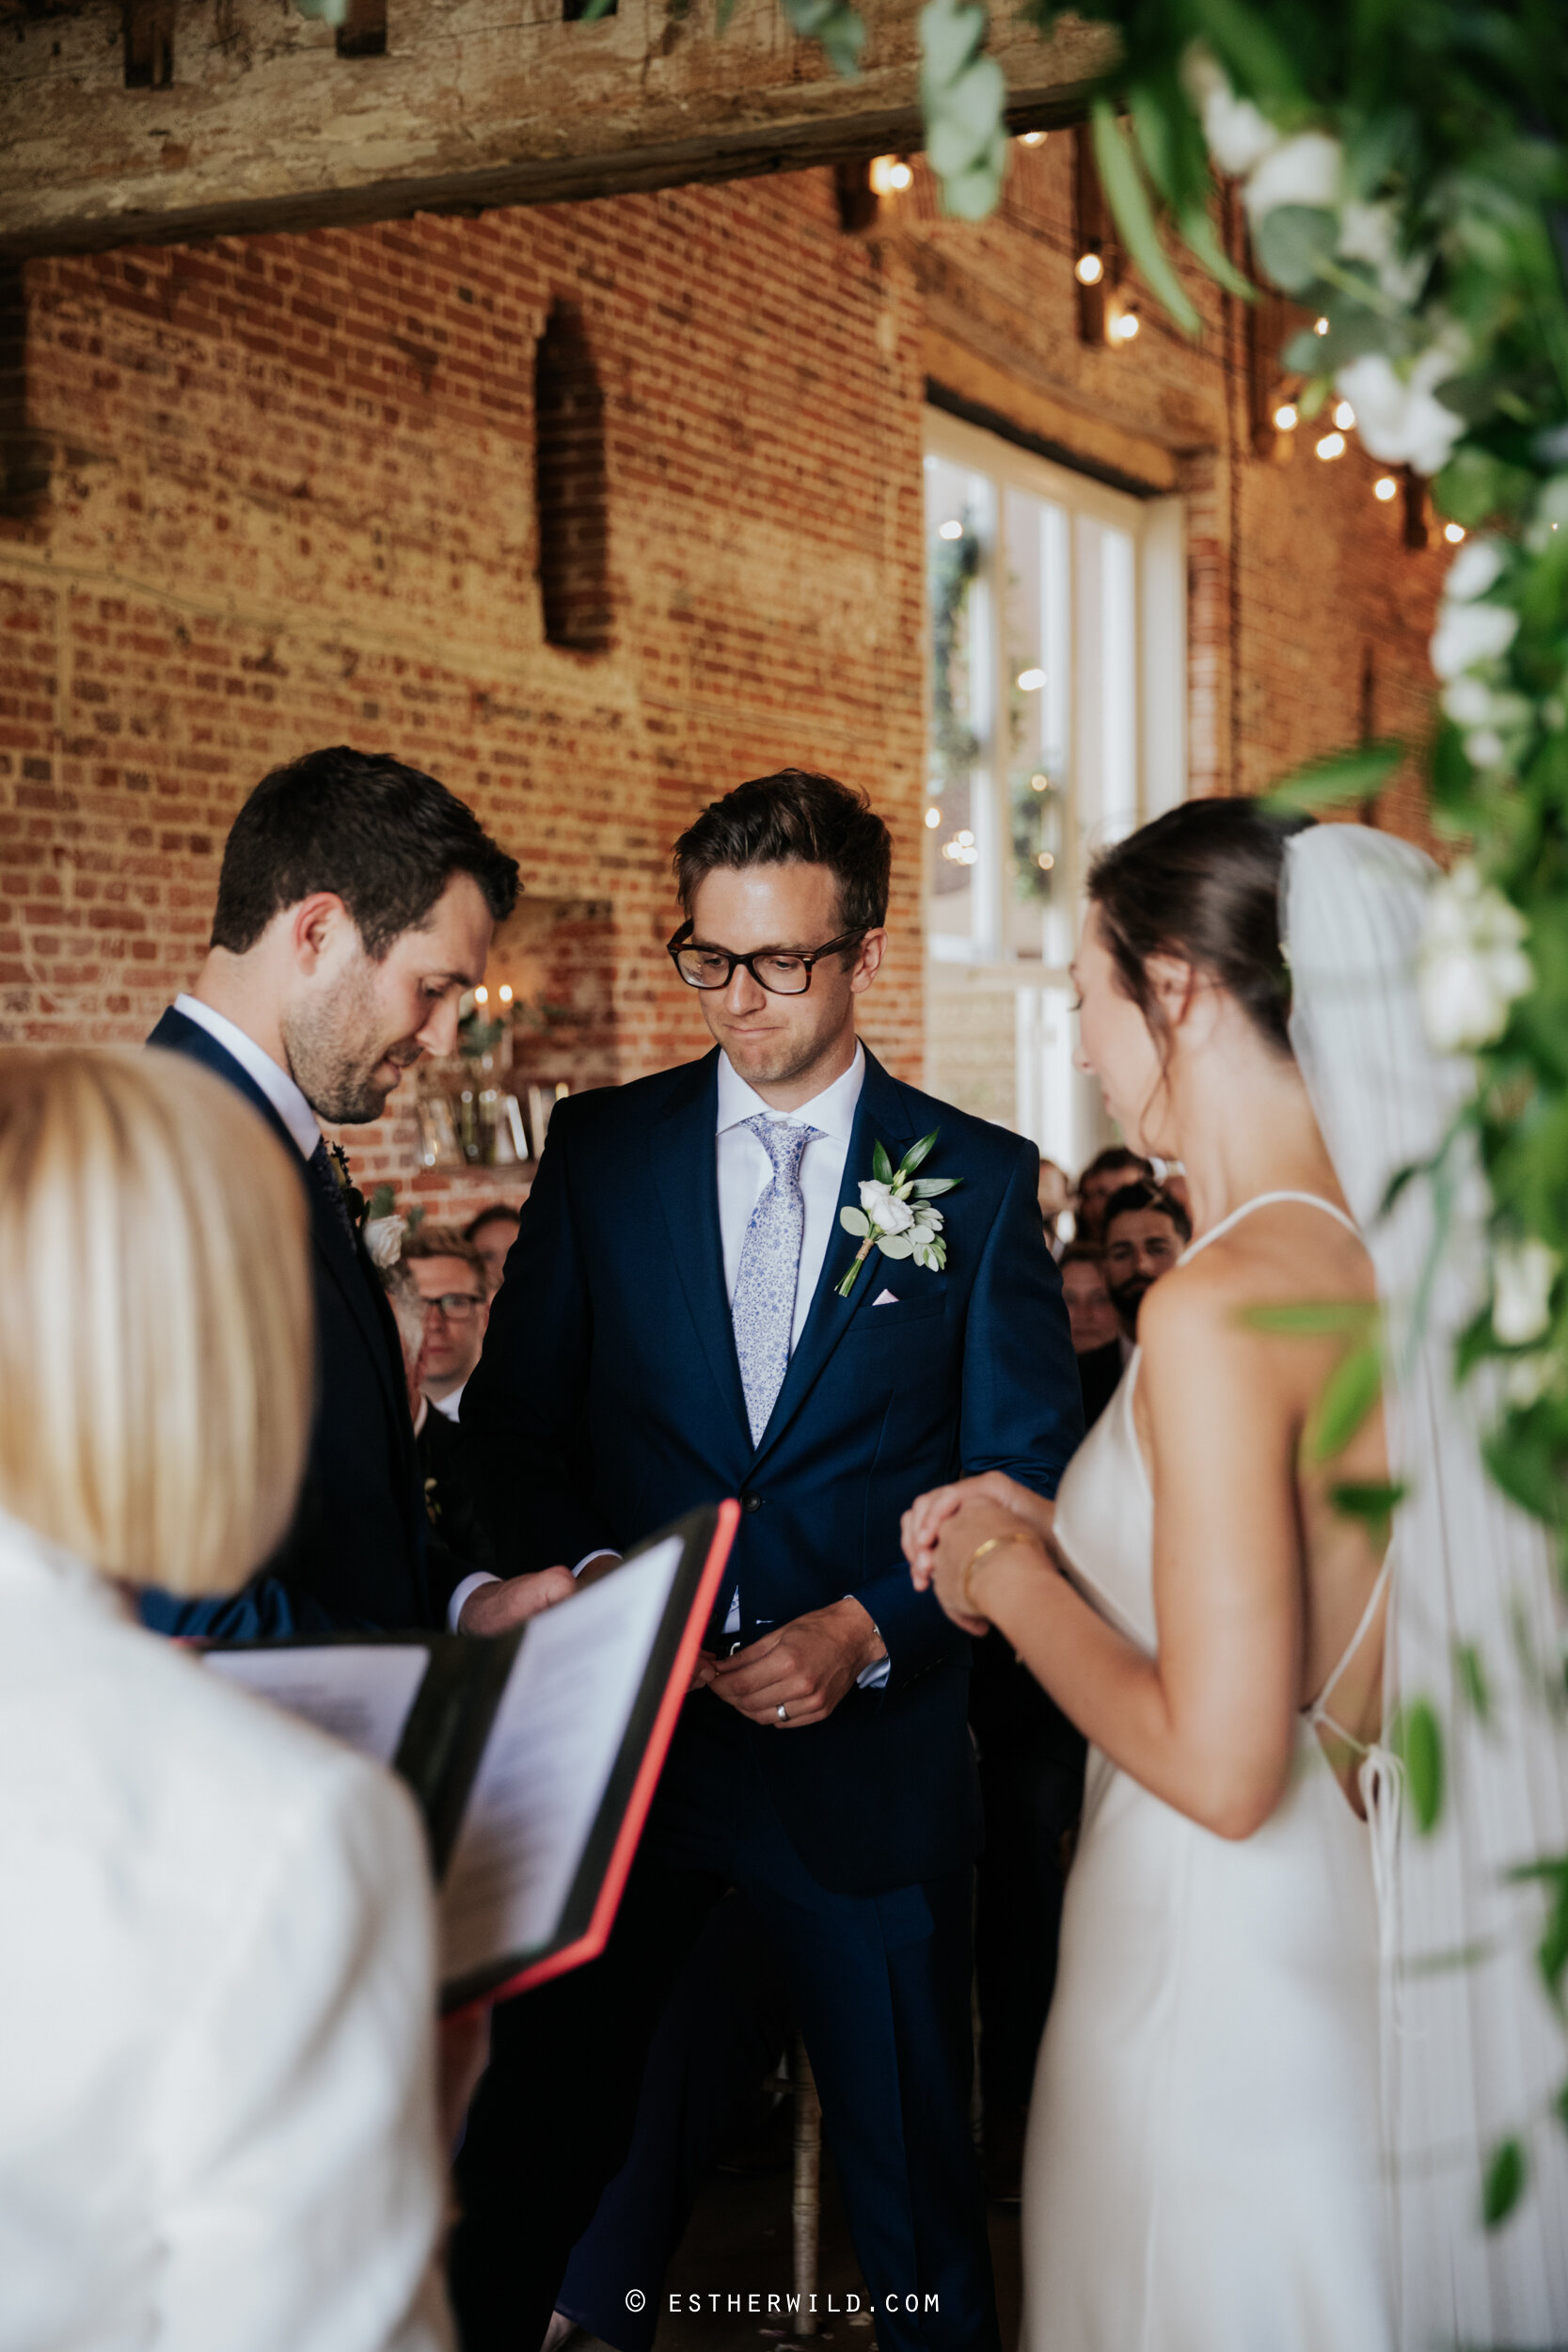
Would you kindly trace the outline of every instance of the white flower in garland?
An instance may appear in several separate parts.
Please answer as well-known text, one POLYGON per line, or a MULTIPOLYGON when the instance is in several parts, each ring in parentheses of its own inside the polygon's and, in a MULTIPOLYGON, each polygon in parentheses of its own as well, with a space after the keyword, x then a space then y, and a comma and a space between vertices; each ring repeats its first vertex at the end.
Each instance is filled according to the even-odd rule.
POLYGON ((1357 434, 1369 453, 1386 464, 1409 464, 1428 477, 1441 470, 1465 429, 1465 421, 1436 398, 1436 387, 1460 372, 1465 358, 1456 338, 1442 335, 1413 361, 1397 364, 1382 353, 1369 353, 1341 366, 1336 373, 1337 389, 1354 409, 1357 434))
POLYGON ((1538 1238, 1530 1237, 1517 1242, 1501 1242, 1495 1248, 1493 1263, 1494 1285, 1493 1327, 1496 1338, 1504 1345, 1528 1345, 1544 1336, 1550 1325, 1550 1295, 1560 1263, 1558 1253, 1538 1238))
POLYGON ((1247 178, 1243 190, 1243 204, 1255 228, 1268 214, 1285 205, 1319 211, 1337 212, 1340 200, 1344 155, 1338 141, 1324 132, 1303 132, 1276 145, 1261 157, 1247 178))
POLYGON ((1238 96, 1212 53, 1203 43, 1191 44, 1182 62, 1182 78, 1200 113, 1205 139, 1211 155, 1223 173, 1240 177, 1249 173, 1280 141, 1280 134, 1254 103, 1238 96))
POLYGON ((1433 1047, 1440 1052, 1474 1051, 1499 1037, 1507 1024, 1509 1005, 1533 987, 1533 970, 1523 946, 1528 931, 1524 917, 1497 888, 1484 882, 1474 864, 1465 860, 1434 884, 1429 896, 1423 934, 1418 953, 1418 988, 1424 1026, 1433 1047))

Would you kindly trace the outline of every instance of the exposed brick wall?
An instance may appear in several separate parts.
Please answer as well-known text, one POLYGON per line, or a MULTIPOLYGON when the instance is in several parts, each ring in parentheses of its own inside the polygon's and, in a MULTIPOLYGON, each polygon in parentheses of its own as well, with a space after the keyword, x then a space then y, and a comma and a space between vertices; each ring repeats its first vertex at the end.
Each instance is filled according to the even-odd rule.
MULTIPOLYGON (((1370 461, 1264 463, 1249 452, 1241 314, 1206 287, 1204 342, 1191 347, 1145 303, 1137 344, 1117 354, 1078 342, 1067 137, 1017 159, 1003 212, 979 229, 938 221, 926 177, 863 237, 841 232, 831 172, 489 215, 27 263, 22 386, 8 381, 8 418, 47 459, 48 489, 9 498, 0 527, 0 1033, 10 1039, 138 1039, 200 960, 224 832, 245 792, 270 764, 323 741, 389 748, 444 776, 519 857, 530 892, 612 902, 615 946, 605 1048, 622 1078, 695 1052, 705 1037, 661 949, 674 920, 668 846, 700 803, 741 778, 794 760, 867 786, 895 829, 894 952, 866 1009, 869 1040, 905 1075, 922 1071, 921 875, 924 732, 921 435, 927 337, 940 332, 1090 425, 1157 443, 1189 497, 1192 769, 1199 789, 1247 788, 1363 729, 1419 733, 1429 687, 1423 646, 1441 561, 1401 547, 1397 514, 1371 501, 1370 461), (533 413, 536 343, 555 305, 579 316, 603 392, 611 648, 592 656, 547 644, 537 571, 533 413)), ((358 1141, 364 1172, 409 1174, 414 1127, 407 1108, 358 1141)), ((515 1178, 475 1173, 423 1186, 444 1215, 517 1189, 515 1178)), ((1390 820, 1419 824, 1411 791, 1390 801, 1390 820)))

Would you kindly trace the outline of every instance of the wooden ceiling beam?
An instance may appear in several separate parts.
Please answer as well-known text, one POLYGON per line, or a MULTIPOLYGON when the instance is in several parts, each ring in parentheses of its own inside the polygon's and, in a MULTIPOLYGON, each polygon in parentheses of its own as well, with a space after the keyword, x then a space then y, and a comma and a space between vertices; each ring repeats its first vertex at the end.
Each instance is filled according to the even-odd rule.
MULTIPOLYGON (((725 36, 712 31, 712 0, 619 0, 617 14, 589 24, 570 18, 571 0, 389 0, 383 52, 301 16, 284 0, 0 0, 0 255, 9 259, 219 235, 287 230, 614 195, 916 151, 922 143, 912 0, 868 0, 866 70, 851 84, 834 77, 815 46, 792 38, 774 0, 742 0, 725 36)), ((1019 22, 997 18, 990 45, 1008 77, 1010 127, 1021 132, 1073 119, 1107 55, 1104 27, 1066 24, 1048 43, 1019 22)))

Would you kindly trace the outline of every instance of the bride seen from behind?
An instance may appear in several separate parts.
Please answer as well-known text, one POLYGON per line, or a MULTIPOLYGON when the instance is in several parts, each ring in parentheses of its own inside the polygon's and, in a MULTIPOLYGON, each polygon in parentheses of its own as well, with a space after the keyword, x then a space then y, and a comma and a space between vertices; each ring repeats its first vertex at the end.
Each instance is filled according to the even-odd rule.
POLYGON ((1379 2159, 1377 1913, 1360 1762, 1380 1733, 1385 1571, 1365 1522, 1335 1512, 1331 1485, 1386 1483, 1382 1415, 1373 1412, 1333 1465, 1314 1464, 1308 1440, 1314 1408, 1344 1342, 1262 1329, 1248 1311, 1307 1300, 1371 1305, 1377 1289, 1291 1048, 1277 904, 1291 821, 1243 802, 1204 802, 1175 810, 1100 858, 1075 974, 1081 996, 1081 1057, 1132 1148, 1186 1165, 1197 1240, 1143 1304, 1139 1351, 1051 1506, 996 1473, 920 1498, 905 1520, 911 1568, 958 1624, 998 1628, 1092 1744, 1083 1830, 1068 1893, 1058 1982, 1037 2081, 1024 2185, 1025 2344, 1034 2352, 1384 2352, 1391 2341, 1379 2159))

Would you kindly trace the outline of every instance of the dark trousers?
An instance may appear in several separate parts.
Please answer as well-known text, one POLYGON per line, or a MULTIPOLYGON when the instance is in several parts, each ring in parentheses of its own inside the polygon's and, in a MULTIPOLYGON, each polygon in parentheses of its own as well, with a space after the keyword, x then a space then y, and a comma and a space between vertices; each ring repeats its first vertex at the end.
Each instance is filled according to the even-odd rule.
POLYGON ((968 1869, 872 1897, 833 1894, 807 1873, 785 1836, 752 1762, 736 1760, 745 1783, 718 1791, 706 1835, 688 1801, 680 1825, 677 1869, 652 1840, 634 1872, 612 1941, 602 1961, 497 2010, 491 2065, 477 2095, 457 2169, 463 2216, 453 2238, 450 2270, 465 2352, 537 2352, 574 2245, 629 2147, 646 2053, 669 1991, 698 1931, 727 1883, 741 1889, 762 1920, 783 1970, 814 2070, 859 2264, 873 2301, 882 2352, 999 2352, 983 2194, 969 2129, 972 1874, 968 1869))
POLYGON ((788 2043, 792 2023, 788 1994, 769 1936, 747 1898, 733 1890, 716 1906, 693 1947, 658 2026, 644 2071, 632 2143, 626 2162, 603 2193, 590 2227, 574 2249, 555 2306, 594 2337, 625 2352, 650 2352, 661 2311, 657 2284, 684 2233, 702 2186, 732 2137, 753 2110, 759 2087, 775 2069, 788 2043), (627 2307, 628 2291, 646 2294, 641 2309, 627 2307))

